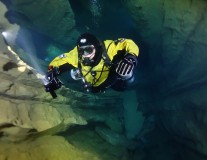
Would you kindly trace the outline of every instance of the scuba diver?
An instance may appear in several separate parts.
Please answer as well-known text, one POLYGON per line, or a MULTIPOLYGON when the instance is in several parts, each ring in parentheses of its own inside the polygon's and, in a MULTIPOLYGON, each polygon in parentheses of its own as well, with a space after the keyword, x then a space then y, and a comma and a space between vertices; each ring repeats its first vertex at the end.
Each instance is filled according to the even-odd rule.
POLYGON ((81 80, 84 89, 88 92, 96 93, 100 92, 104 92, 107 88, 111 88, 117 91, 124 91, 127 87, 127 85, 133 82, 134 78, 133 73, 137 64, 137 58, 139 54, 139 49, 137 45, 130 39, 120 38, 116 40, 108 40, 102 41, 98 40, 95 36, 89 33, 84 33, 78 38, 77 45, 75 48, 67 53, 62 54, 51 61, 48 67, 48 71, 46 75, 48 82, 45 86, 47 92, 50 92, 54 99, 57 96, 54 91, 55 90, 61 87, 63 83, 56 77, 60 75, 64 72, 70 71, 71 77, 75 80, 81 80))

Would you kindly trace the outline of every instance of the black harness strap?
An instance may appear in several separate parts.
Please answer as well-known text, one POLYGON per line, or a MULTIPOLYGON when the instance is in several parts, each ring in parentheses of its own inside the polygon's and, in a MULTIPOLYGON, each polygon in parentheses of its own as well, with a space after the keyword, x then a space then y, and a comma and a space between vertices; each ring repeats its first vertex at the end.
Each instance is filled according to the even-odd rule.
POLYGON ((104 45, 103 48, 104 48, 103 55, 104 65, 107 66, 111 67, 109 66, 111 66, 111 61, 107 53, 108 53, 109 47, 110 47, 113 42, 114 44, 114 41, 113 41, 108 45, 107 50, 104 45))
POLYGON ((94 81, 93 85, 92 86, 94 85, 98 82, 102 75, 104 68, 104 66, 105 66, 110 67, 112 64, 110 59, 107 53, 108 53, 108 50, 112 43, 114 43, 114 41, 113 41, 108 45, 107 50, 105 47, 103 43, 102 42, 103 53, 102 57, 104 61, 104 65, 102 67, 102 69, 100 75, 97 79, 98 80, 94 81))

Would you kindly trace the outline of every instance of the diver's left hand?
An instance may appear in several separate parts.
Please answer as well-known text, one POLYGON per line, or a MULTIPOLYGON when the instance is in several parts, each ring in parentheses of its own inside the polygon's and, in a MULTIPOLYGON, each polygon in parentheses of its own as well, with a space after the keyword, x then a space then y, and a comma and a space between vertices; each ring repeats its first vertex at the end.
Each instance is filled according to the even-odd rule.
POLYGON ((119 62, 117 67, 116 69, 116 73, 124 80, 130 79, 133 75, 134 64, 132 59, 125 58, 119 62))

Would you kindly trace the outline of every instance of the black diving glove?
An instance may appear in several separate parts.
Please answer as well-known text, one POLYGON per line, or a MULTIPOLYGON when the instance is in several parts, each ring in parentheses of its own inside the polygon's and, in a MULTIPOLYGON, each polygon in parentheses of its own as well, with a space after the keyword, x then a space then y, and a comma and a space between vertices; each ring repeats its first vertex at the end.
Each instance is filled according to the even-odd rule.
POLYGON ((44 85, 46 92, 50 92, 51 96, 54 98, 58 97, 57 96, 55 92, 55 90, 60 89, 63 84, 57 77, 60 73, 58 69, 59 68, 53 68, 53 69, 47 72, 45 76, 47 83, 44 85))
POLYGON ((133 71, 135 67, 137 64, 137 58, 134 56, 130 54, 127 54, 118 64, 116 68, 116 73, 120 76, 122 80, 130 80, 128 79, 132 78, 133 74, 133 71))

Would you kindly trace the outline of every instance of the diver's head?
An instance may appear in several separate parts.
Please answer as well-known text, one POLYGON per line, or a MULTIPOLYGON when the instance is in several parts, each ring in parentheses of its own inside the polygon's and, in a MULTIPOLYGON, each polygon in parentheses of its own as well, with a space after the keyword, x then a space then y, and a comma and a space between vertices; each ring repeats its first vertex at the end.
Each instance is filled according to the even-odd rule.
POLYGON ((79 57, 83 64, 83 65, 88 66, 94 66, 98 64, 100 62, 102 54, 101 44, 99 40, 93 35, 89 33, 84 33, 79 37, 77 42, 77 46, 79 57))

